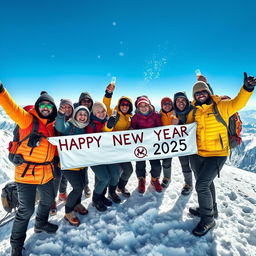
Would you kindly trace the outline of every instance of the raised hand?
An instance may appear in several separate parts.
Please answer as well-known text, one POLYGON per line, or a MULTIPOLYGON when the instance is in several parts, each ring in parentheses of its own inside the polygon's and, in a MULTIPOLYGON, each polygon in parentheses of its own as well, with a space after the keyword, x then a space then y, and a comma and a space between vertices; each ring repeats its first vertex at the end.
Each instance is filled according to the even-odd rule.
POLYGON ((250 76, 248 77, 246 72, 244 72, 244 87, 250 90, 253 90, 256 84, 256 78, 252 76, 250 76))

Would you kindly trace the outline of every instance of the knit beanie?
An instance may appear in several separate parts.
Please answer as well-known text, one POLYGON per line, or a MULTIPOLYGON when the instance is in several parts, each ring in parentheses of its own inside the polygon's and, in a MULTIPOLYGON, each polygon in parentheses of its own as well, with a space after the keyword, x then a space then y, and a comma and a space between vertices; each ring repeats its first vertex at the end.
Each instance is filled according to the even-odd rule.
POLYGON ((151 103, 149 99, 146 95, 143 95, 138 97, 137 98, 135 102, 135 106, 137 109, 138 105, 138 101, 142 98, 146 101, 150 103, 146 103, 151 105, 151 103))
POLYGON ((97 102, 97 101, 93 104, 92 108, 92 112, 95 117, 96 115, 96 113, 99 108, 103 108, 107 113, 107 109, 105 105, 106 104, 104 104, 100 102, 97 102))
POLYGON ((150 102, 148 98, 143 96, 139 98, 136 102, 137 107, 142 103, 144 103, 150 105, 150 102))
POLYGON ((161 108, 162 108, 164 103, 171 103, 172 106, 172 99, 168 97, 164 97, 163 99, 162 97, 161 104, 161 108))
POLYGON ((193 87, 193 95, 192 95, 195 100, 195 96, 194 96, 196 92, 202 91, 204 90, 208 92, 210 96, 211 94, 212 96, 212 93, 208 86, 205 82, 201 81, 199 81, 195 83, 193 87))
POLYGON ((48 120, 52 121, 56 118, 57 114, 57 110, 56 106, 54 102, 54 100, 46 91, 42 91, 40 94, 40 96, 37 100, 35 104, 35 108, 37 113, 41 118, 46 119, 50 119, 48 120), (47 101, 50 102, 53 106, 53 110, 51 114, 49 115, 51 116, 46 117, 42 116, 39 111, 39 103, 43 101, 47 101))
POLYGON ((70 105, 73 109, 73 104, 71 100, 69 99, 61 99, 60 101, 60 105, 66 104, 70 105))

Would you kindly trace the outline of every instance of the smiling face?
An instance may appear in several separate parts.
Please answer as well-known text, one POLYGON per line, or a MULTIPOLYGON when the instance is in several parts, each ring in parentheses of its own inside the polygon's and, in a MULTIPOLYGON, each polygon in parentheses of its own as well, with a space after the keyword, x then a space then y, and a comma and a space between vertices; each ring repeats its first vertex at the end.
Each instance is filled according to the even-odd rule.
POLYGON ((92 100, 88 98, 84 98, 86 99, 82 99, 80 103, 81 104, 79 105, 86 106, 89 110, 92 105, 92 100))
POLYGON ((98 119, 103 120, 106 118, 107 114, 106 110, 102 107, 99 106, 96 110, 95 113, 95 115, 98 119))
POLYGON ((145 103, 140 103, 138 106, 139 113, 140 112, 143 114, 147 114, 148 113, 150 109, 150 105, 145 103))
POLYGON ((70 104, 65 103, 61 105, 64 109, 65 111, 65 116, 68 117, 72 116, 73 110, 72 106, 68 105, 70 104))
POLYGON ((165 101, 162 105, 162 109, 167 113, 171 111, 172 109, 172 102, 170 101, 166 102, 165 101))
POLYGON ((76 118, 75 116, 76 121, 77 121, 81 123, 86 123, 88 119, 88 115, 86 111, 84 110, 79 110, 76 114, 76 118))
POLYGON ((185 98, 183 97, 177 97, 176 102, 176 107, 177 107, 179 111, 183 111, 186 107, 187 106, 187 102, 185 98))
POLYGON ((198 91, 194 93, 195 100, 201 104, 204 104, 209 98, 210 97, 208 91, 204 90, 200 91, 198 91))
POLYGON ((37 105, 39 106, 38 109, 40 113, 43 117, 47 117, 50 116, 53 111, 53 106, 54 108, 53 104, 48 101, 42 101, 37 105))

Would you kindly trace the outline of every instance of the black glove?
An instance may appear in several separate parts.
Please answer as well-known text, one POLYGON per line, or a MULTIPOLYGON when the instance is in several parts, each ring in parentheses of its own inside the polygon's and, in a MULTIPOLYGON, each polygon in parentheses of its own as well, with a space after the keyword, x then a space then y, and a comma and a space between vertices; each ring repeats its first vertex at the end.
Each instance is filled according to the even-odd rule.
POLYGON ((115 125, 117 120, 116 116, 112 116, 108 119, 107 124, 107 128, 112 129, 115 125))
POLYGON ((105 92, 105 97, 108 98, 112 98, 113 92, 109 93, 106 89, 105 92))
POLYGON ((0 82, 0 94, 4 89, 3 84, 0 82))
POLYGON ((256 84, 256 78, 255 78, 252 76, 250 76, 248 77, 246 72, 244 72, 244 85, 243 85, 246 90, 250 92, 253 91, 256 84))

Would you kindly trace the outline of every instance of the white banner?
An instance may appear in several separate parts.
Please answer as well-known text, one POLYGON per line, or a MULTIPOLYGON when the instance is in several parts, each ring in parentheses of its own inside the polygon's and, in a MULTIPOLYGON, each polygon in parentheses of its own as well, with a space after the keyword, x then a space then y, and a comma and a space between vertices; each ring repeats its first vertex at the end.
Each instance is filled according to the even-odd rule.
POLYGON ((154 128, 135 130, 129 130, 117 132, 110 132, 76 135, 53 137, 48 138, 49 142, 57 146, 60 159, 61 169, 65 169, 80 168, 88 166, 136 161, 147 160, 161 159, 179 156, 189 155, 197 153, 196 134, 196 122, 188 125, 177 125, 163 126, 154 128))

